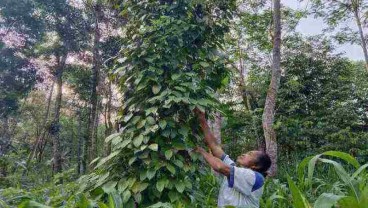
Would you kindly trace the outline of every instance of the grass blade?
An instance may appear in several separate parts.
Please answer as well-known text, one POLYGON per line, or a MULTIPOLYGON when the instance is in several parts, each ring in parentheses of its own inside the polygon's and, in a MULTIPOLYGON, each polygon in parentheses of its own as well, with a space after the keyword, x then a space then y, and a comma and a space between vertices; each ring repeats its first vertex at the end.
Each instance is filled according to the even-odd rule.
POLYGON ((337 157, 349 163, 355 167, 355 168, 359 168, 360 166, 359 162, 352 156, 346 153, 337 151, 328 151, 321 154, 331 156, 336 157, 337 157))
POLYGON ((330 193, 324 193, 319 196, 314 204, 314 208, 330 208, 335 205, 336 205, 339 200, 346 196, 337 195, 330 193))
POLYGON ((289 175, 287 175, 287 179, 292 196, 293 202, 293 207, 296 208, 311 208, 310 204, 308 202, 304 196, 292 180, 289 175))

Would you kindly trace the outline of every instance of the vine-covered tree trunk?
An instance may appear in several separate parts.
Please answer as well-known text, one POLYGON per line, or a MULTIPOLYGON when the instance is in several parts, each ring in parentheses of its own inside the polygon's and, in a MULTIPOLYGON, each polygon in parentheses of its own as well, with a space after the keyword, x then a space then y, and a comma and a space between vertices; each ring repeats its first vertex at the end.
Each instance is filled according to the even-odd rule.
POLYGON ((54 114, 54 118, 49 130, 52 138, 53 146, 53 172, 56 173, 60 173, 62 170, 62 162, 60 150, 60 121, 59 123, 62 98, 62 77, 67 57, 66 53, 60 57, 58 59, 57 69, 55 73, 56 92, 56 96, 54 114))
POLYGON ((89 161, 93 160, 97 155, 97 128, 96 121, 98 116, 97 109, 98 101, 97 88, 99 80, 99 73, 101 66, 101 57, 99 53, 100 41, 101 34, 100 33, 99 22, 102 15, 102 6, 97 2, 94 6, 95 18, 94 38, 93 51, 93 67, 92 84, 91 101, 91 105, 88 128, 87 129, 88 135, 87 139, 89 139, 87 143, 89 148, 89 154, 88 152, 89 161))
MULTIPOLYGON (((107 95, 108 99, 105 108, 105 137, 107 137, 112 134, 113 128, 113 124, 111 120, 111 114, 112 96, 112 84, 110 80, 108 83, 108 93, 107 95)), ((111 152, 111 143, 104 143, 105 145, 105 155, 109 155, 111 152)))
POLYGON ((277 146, 276 133, 273 127, 275 112, 277 93, 279 87, 281 75, 280 63, 281 59, 281 54, 280 50, 281 44, 281 27, 280 4, 280 0, 274 0, 273 8, 274 8, 273 20, 274 24, 273 54, 272 75, 270 84, 267 93, 263 115, 262 120, 263 127, 266 146, 266 151, 272 160, 272 164, 270 170, 270 176, 274 176, 277 171, 277 146))
MULTIPOLYGON (((214 92, 220 87, 227 75, 223 59, 217 55, 215 48, 218 44, 223 44, 223 35, 229 31, 228 25, 231 14, 235 7, 235 1, 230 0, 218 2, 197 2, 183 1, 177 4, 172 1, 138 1, 127 0, 121 13, 130 17, 125 28, 129 31, 124 39, 124 45, 129 46, 116 57, 116 65, 112 75, 117 78, 120 89, 125 93, 119 121, 124 127, 119 133, 110 135, 106 140, 112 144, 111 154, 95 163, 98 174, 107 174, 102 179, 104 183, 112 180, 117 181, 121 184, 133 182, 135 187, 129 185, 123 190, 119 190, 124 197, 123 203, 127 207, 147 207, 160 202, 169 202, 174 205, 190 205, 193 191, 199 188, 198 183, 188 179, 198 177, 199 173, 198 162, 195 155, 190 151, 199 143, 197 136, 191 134, 191 128, 195 126, 196 121, 191 112, 195 108, 215 108, 215 97, 214 92), (220 22, 213 26, 212 22, 220 22)), ((88 179, 88 183, 97 185, 97 177, 88 179)), ((120 5, 120 1, 114 1, 116 5, 120 5)))
POLYGON ((354 10, 354 15, 356 19, 356 22, 358 27, 361 40, 361 46, 363 50, 365 60, 365 64, 367 72, 368 74, 368 54, 366 42, 363 31, 361 21, 361 19, 359 15, 358 8, 357 4, 355 7, 353 4, 354 10))
POLYGON ((79 108, 76 113, 76 114, 78 118, 77 135, 78 142, 77 145, 77 174, 80 175, 82 171, 81 170, 81 166, 82 146, 82 142, 83 138, 81 137, 82 119, 81 112, 79 108))
POLYGON ((245 82, 245 78, 244 76, 245 72, 244 65, 243 52, 241 48, 240 39, 241 38, 240 36, 238 41, 239 59, 239 69, 238 69, 240 77, 240 86, 241 94, 246 111, 252 111, 251 105, 250 104, 249 95, 246 88, 245 82))

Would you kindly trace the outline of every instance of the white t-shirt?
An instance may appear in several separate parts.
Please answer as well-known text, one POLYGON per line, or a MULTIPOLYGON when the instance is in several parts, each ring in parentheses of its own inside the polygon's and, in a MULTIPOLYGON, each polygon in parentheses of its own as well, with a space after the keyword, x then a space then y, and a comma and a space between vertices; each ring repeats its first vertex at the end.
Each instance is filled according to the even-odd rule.
POLYGON ((231 166, 230 177, 224 177, 220 190, 218 200, 218 206, 221 207, 229 206, 234 206, 240 208, 259 208, 259 201, 262 195, 263 191, 263 186, 264 180, 263 176, 259 173, 247 168, 236 167, 234 161, 230 159, 228 155, 224 155, 222 158, 223 162, 231 166))

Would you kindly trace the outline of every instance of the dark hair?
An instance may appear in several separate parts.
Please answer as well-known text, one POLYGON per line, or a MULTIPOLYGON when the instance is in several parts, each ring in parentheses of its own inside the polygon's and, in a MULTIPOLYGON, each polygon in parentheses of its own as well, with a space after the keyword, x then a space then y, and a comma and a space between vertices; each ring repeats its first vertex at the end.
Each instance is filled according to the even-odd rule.
POLYGON ((257 155, 255 163, 257 167, 255 170, 256 171, 260 173, 265 177, 267 176, 267 172, 271 165, 271 160, 267 153, 260 151, 257 155))

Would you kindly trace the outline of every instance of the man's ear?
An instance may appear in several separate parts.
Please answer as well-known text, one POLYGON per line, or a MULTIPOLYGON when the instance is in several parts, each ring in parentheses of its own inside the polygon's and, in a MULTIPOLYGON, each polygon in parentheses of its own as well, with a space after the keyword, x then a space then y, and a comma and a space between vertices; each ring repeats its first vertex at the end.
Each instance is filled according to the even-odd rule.
POLYGON ((256 165, 251 165, 250 169, 251 168, 253 170, 257 170, 259 167, 256 165))

